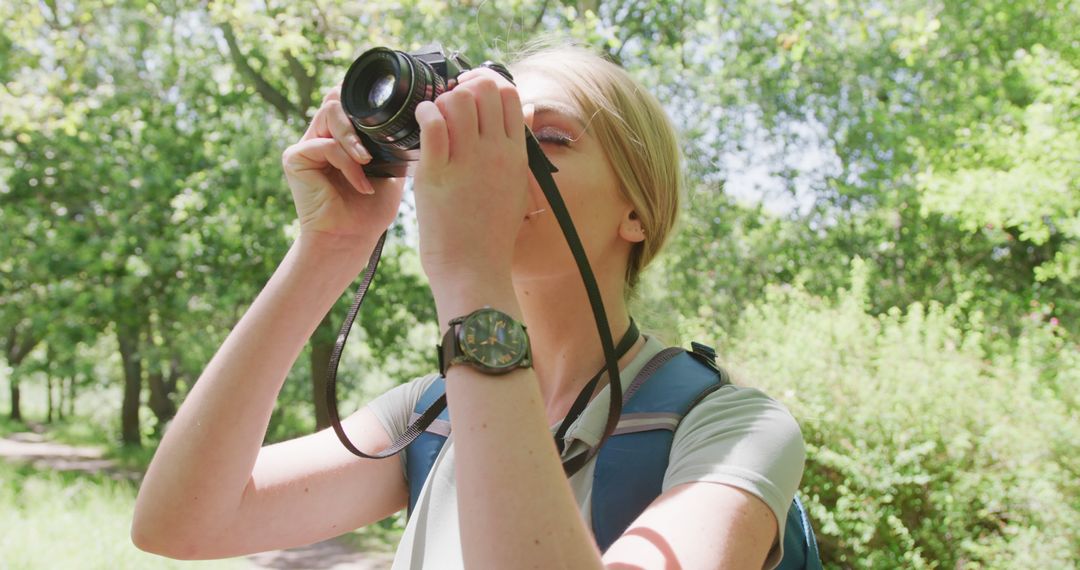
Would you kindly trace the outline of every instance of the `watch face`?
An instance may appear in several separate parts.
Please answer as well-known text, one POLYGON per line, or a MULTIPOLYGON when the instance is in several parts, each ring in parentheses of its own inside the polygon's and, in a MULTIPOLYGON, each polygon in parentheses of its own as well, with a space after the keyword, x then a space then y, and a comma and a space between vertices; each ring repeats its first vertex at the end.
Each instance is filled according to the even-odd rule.
POLYGON ((492 309, 481 309, 471 315, 463 322, 459 331, 459 344, 463 353, 479 364, 494 370, 509 369, 522 360, 528 352, 528 341, 527 336, 521 324, 499 311, 492 309))

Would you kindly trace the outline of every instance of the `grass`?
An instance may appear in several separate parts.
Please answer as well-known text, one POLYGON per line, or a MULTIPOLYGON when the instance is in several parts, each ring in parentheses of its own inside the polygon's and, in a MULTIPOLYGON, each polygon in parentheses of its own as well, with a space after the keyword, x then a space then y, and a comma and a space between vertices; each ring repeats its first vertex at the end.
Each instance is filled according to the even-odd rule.
MULTIPOLYGON (((129 533, 137 486, 134 482, 75 472, 60 472, 36 468, 27 464, 7 462, 0 461, 0 570, 28 570, 62 568, 95 569, 226 569, 249 568, 251 564, 242 558, 202 562, 177 561, 142 552, 131 543, 129 533)), ((144 471, 156 449, 156 441, 147 440, 142 448, 131 448, 118 445, 113 434, 88 418, 70 418, 44 425, 47 439, 71 445, 99 447, 124 470, 144 471)), ((392 552, 401 535, 401 521, 392 517, 384 521, 344 535, 340 540, 358 551, 392 552)), ((0 414, 0 436, 31 430, 27 424, 10 420, 6 414, 0 414)))
POLYGON ((129 482, 72 472, 63 473, 39 470, 28 465, 0 462, 0 530, 0 550, 3 554, 2 568, 13 570, 28 570, 62 568, 78 568, 82 570, 147 569, 235 569, 249 567, 244 559, 203 562, 187 562, 171 560, 140 551, 130 541, 129 532, 136 490, 135 485, 129 482))

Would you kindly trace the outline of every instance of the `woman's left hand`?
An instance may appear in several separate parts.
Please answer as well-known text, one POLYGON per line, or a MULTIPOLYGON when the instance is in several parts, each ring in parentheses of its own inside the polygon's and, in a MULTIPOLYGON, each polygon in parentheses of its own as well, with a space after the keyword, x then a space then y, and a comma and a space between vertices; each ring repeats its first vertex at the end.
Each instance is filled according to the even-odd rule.
POLYGON ((420 260, 435 293, 441 288, 493 280, 509 281, 515 241, 527 211, 530 176, 525 141, 523 112, 516 87, 492 69, 478 68, 462 73, 454 89, 437 97, 434 103, 424 101, 416 108, 415 115, 421 128, 420 159, 414 180, 414 191, 420 235, 420 260))

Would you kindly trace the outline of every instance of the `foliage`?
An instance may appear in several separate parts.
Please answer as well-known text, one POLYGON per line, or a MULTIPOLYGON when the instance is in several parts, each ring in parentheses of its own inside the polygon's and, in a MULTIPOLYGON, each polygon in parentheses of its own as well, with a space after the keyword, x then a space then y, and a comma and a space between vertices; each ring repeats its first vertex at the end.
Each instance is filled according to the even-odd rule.
POLYGON ((173 568, 200 568, 211 569, 242 568, 250 565, 237 559, 209 562, 191 562, 170 560, 140 551, 133 546, 128 538, 136 489, 130 482, 113 480, 106 477, 40 471, 28 466, 17 466, 0 463, 0 518, 0 526, 6 530, 0 537, 0 549, 4 554, 4 567, 14 570, 29 570, 39 568, 84 568, 88 570, 122 568, 158 569, 173 568))
POLYGON ((809 457, 801 488, 817 530, 824 560, 845 568, 1007 568, 1068 567, 1080 554, 1079 470, 1075 442, 1080 440, 1080 404, 1075 395, 1080 346, 1060 328, 1035 320, 1014 340, 995 338, 977 313, 961 320, 961 307, 917 303, 879 315, 867 313, 869 268, 858 258, 852 265, 852 285, 833 301, 814 296, 801 287, 770 287, 763 300, 747 308, 734 333, 707 318, 693 317, 681 323, 686 338, 717 338, 741 383, 758 386, 785 403, 801 422, 809 457))
POLYGON ((1061 54, 1036 44, 1030 50, 1018 49, 1004 65, 1005 75, 996 111, 987 119, 959 127, 953 144, 946 148, 921 147, 922 161, 929 165, 917 178, 925 196, 924 209, 952 216, 968 231, 986 230, 1001 247, 1024 247, 1036 254, 1033 287, 1036 301, 1050 305, 1050 315, 1077 315, 1076 285, 1080 277, 1080 170, 1080 68, 1061 54))

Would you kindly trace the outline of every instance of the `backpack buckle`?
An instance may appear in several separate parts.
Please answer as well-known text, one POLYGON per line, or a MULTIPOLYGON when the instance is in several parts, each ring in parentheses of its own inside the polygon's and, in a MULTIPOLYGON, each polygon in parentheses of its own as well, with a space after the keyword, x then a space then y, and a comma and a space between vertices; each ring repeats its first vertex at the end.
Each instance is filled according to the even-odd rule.
POLYGON ((691 344, 692 349, 689 354, 704 365, 714 371, 717 375, 721 384, 725 384, 730 383, 730 379, 727 374, 717 363, 717 353, 714 348, 704 344, 692 341, 691 344))
POLYGON ((717 353, 712 347, 704 344, 692 341, 691 346, 693 352, 705 357, 715 364, 717 353))

